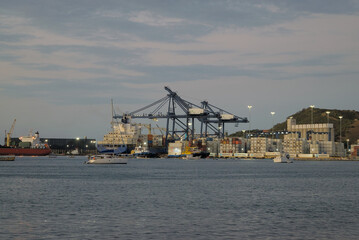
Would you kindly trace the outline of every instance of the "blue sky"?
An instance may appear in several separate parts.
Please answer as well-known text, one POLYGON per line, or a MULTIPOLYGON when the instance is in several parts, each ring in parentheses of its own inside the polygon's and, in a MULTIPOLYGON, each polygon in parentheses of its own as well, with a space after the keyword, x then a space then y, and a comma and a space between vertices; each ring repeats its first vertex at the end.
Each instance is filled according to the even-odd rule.
MULTIPOLYGON (((87 137, 101 139, 110 126, 110 99, 113 98, 117 108, 123 111, 135 110, 165 96, 164 86, 168 86, 184 98, 195 103, 206 100, 241 117, 248 117, 248 105, 253 105, 251 116, 253 128, 268 129, 273 124, 270 112, 275 111, 274 122, 281 122, 294 113, 313 104, 321 108, 358 110, 359 70, 359 1, 347 0, 257 1, 253 0, 221 1, 156 1, 152 0, 132 1, 54 1, 50 0, 36 1, 0 0, 0 131, 9 130, 13 119, 17 119, 14 136, 26 135, 29 129, 38 130, 43 137, 87 137)), ((244 123, 236 127, 229 127, 228 132, 234 132, 249 128, 244 123)))

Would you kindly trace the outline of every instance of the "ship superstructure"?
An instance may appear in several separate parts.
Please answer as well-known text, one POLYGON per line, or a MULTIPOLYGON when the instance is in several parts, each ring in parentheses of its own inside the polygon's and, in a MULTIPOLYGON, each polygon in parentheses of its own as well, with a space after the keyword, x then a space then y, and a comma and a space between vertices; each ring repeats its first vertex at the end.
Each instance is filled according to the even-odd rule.
POLYGON ((150 129, 156 129, 163 130, 163 128, 156 127, 152 127, 151 124, 145 124, 128 122, 126 123, 120 122, 113 123, 113 130, 104 135, 103 141, 98 141, 97 148, 100 153, 110 153, 114 152, 115 154, 126 153, 138 153, 139 149, 141 153, 156 154, 160 154, 165 152, 165 141, 163 135, 153 135, 150 129), (142 128, 144 127, 148 130, 148 134, 142 134, 142 128))
POLYGON ((141 125, 134 123, 125 123, 119 122, 117 123, 113 123, 113 131, 110 132, 104 135, 103 141, 98 141, 98 151, 103 153, 107 152, 111 152, 115 151, 116 154, 119 153, 129 152, 135 148, 138 140, 141 134, 141 125))

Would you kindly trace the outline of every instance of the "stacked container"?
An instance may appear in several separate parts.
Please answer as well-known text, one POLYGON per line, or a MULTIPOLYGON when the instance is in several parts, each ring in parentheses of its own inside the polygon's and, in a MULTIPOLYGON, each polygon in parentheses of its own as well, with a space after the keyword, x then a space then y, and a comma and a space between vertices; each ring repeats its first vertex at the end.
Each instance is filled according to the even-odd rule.
POLYGON ((148 134, 147 136, 148 142, 148 146, 151 147, 153 146, 153 135, 152 134, 148 134))
POLYGON ((268 145, 269 147, 268 140, 268 139, 264 137, 259 137, 255 138, 251 138, 250 141, 250 151, 249 149, 248 153, 263 153, 263 154, 268 151, 268 145))
POLYGON ((292 134, 285 135, 282 144, 283 148, 283 152, 288 153, 293 157, 296 157, 298 153, 299 154, 302 154, 309 153, 309 145, 305 139, 300 139, 297 134, 292 133, 292 134))
POLYGON ((351 145, 351 158, 354 159, 359 159, 359 141, 358 139, 358 144, 356 145, 351 145))
POLYGON ((310 149, 310 153, 313 154, 319 154, 320 152, 319 148, 319 144, 318 141, 311 141, 310 145, 309 143, 310 149))
POLYGON ((335 155, 338 156, 344 156, 345 154, 344 144, 339 142, 335 142, 335 155))
POLYGON ((220 155, 226 157, 233 157, 235 153, 240 153, 244 152, 245 147, 245 143, 243 139, 241 138, 225 138, 220 141, 220 155))
POLYGON ((212 139, 206 142, 207 146, 205 147, 207 147, 207 151, 209 152, 211 157, 218 157, 218 153, 221 151, 219 150, 220 142, 218 140, 214 140, 212 139))

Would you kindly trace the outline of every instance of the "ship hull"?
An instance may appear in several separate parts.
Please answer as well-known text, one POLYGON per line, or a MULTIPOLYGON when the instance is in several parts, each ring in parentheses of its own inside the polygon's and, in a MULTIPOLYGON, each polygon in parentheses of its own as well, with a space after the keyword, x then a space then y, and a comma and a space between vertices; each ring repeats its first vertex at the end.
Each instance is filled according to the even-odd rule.
POLYGON ((6 155, 25 156, 45 156, 50 154, 51 153, 51 149, 47 148, 43 149, 31 148, 0 148, 0 155, 6 155))
POLYGON ((97 151, 101 154, 118 154, 129 153, 136 147, 133 145, 124 145, 112 147, 113 146, 107 146, 100 144, 98 144, 97 147, 97 151))

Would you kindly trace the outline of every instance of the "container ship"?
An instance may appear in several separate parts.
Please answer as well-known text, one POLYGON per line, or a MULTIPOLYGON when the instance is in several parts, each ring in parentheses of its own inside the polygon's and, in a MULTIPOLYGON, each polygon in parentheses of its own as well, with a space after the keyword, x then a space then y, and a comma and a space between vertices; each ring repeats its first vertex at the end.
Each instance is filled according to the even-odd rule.
POLYGON ((164 143, 164 139, 163 135, 155 135, 151 134, 151 129, 157 129, 164 130, 158 127, 153 127, 149 124, 132 123, 128 123, 118 122, 116 123, 112 122, 112 131, 104 135, 103 140, 98 142, 97 149, 99 153, 115 153, 113 154, 129 153, 127 154, 133 153, 142 155, 146 155, 163 154, 165 151, 164 143), (142 126, 148 129, 149 134, 141 134, 142 126))
POLYGON ((129 153, 135 148, 141 132, 140 128, 137 124, 127 123, 121 123, 123 122, 116 123, 112 122, 112 131, 104 135, 103 139, 102 141, 98 141, 97 145, 97 149, 99 153, 115 153, 113 154, 129 153))
POLYGON ((19 146, 10 146, 10 144, 6 144, 9 146, 0 146, 0 155, 6 155, 27 156, 45 156, 50 154, 51 150, 48 145, 41 142, 39 136, 39 132, 36 132, 35 135, 30 134, 27 136, 19 137, 20 141, 18 145, 19 146))

